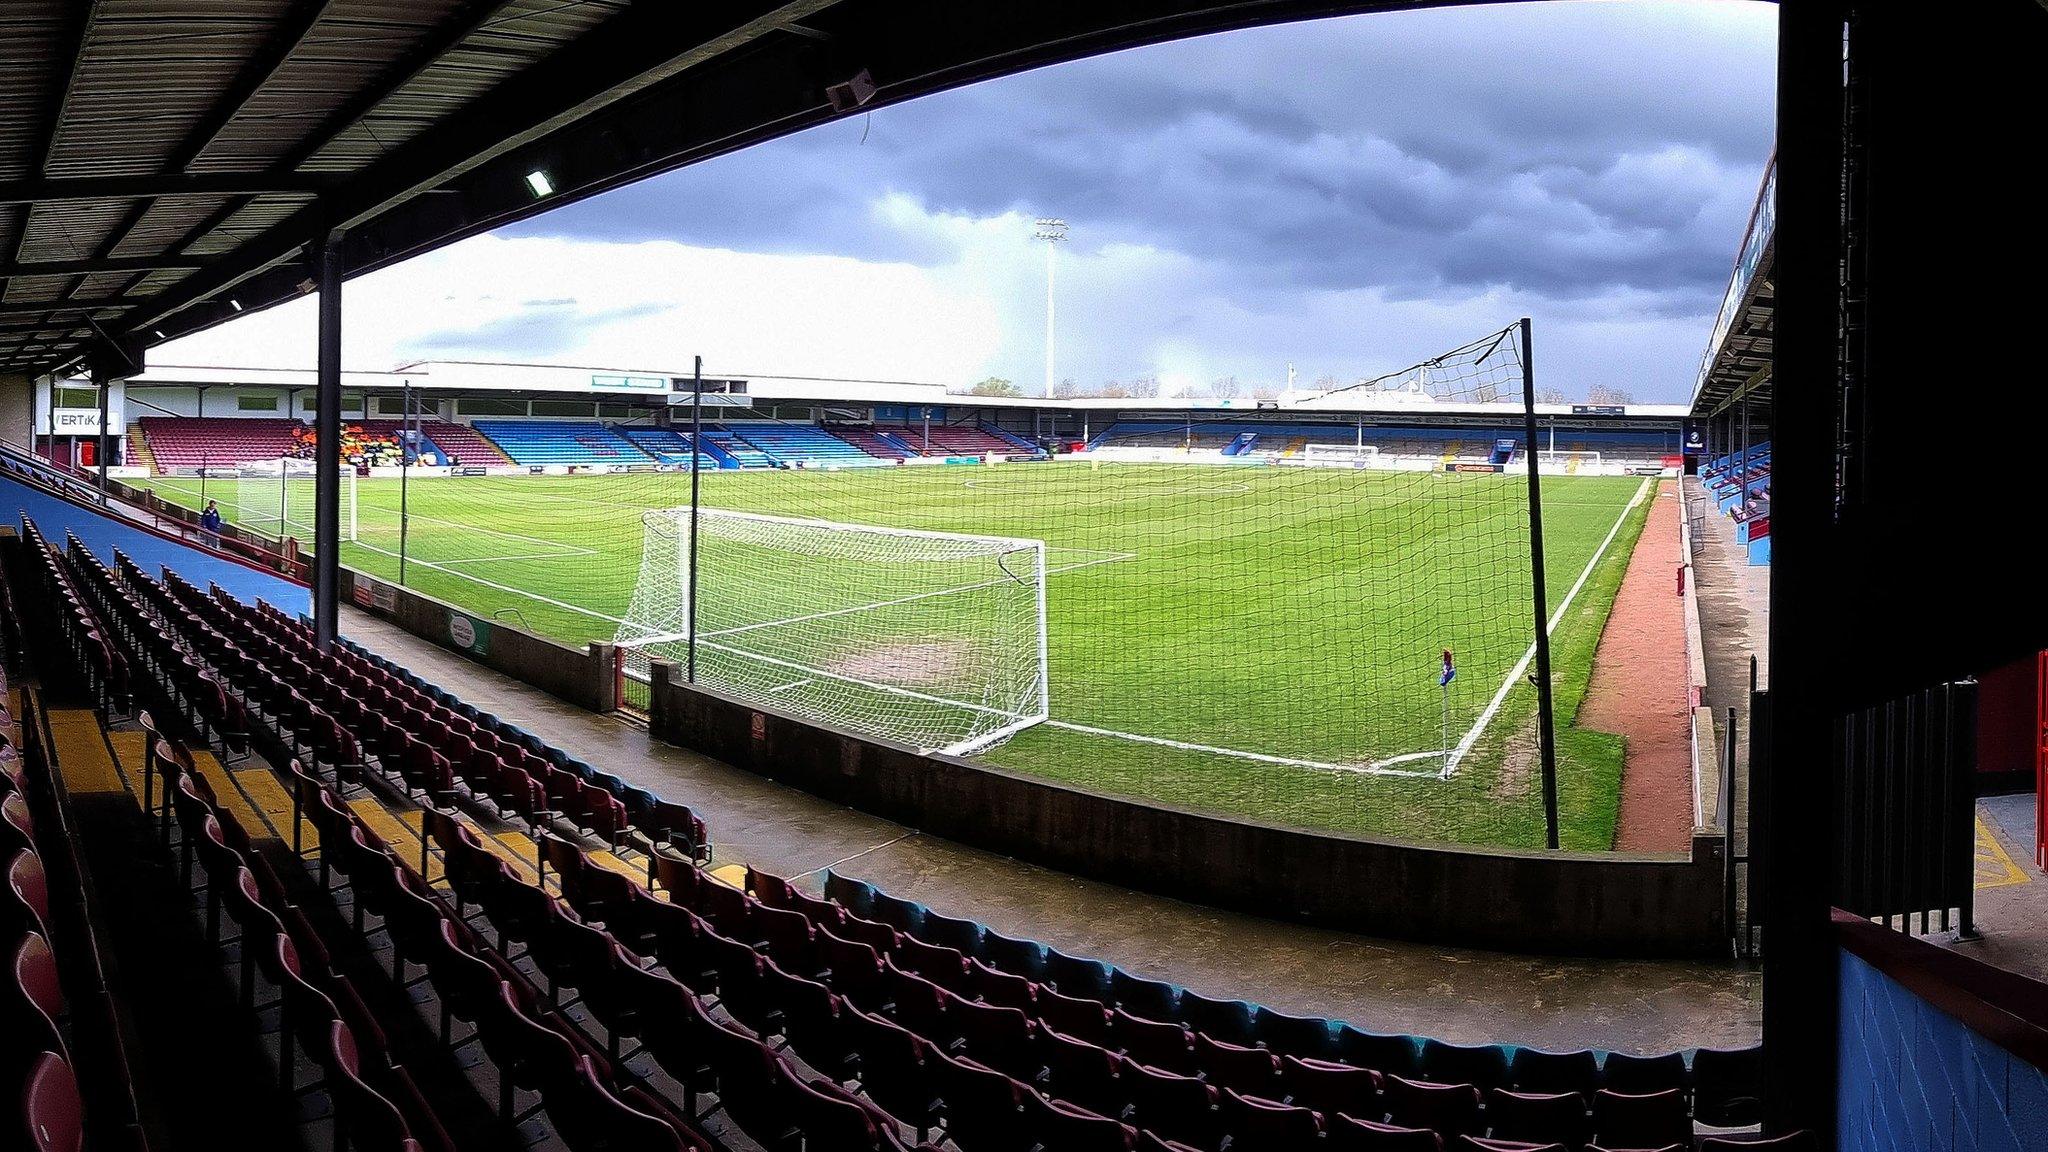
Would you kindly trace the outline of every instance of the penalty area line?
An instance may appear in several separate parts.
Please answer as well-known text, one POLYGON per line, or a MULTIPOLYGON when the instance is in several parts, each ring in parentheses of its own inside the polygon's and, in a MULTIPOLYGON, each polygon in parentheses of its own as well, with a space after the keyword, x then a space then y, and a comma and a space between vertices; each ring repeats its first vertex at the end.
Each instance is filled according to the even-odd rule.
POLYGON ((1259 753, 1113 730, 1053 719, 1042 722, 1046 726, 1097 736, 1278 765, 1368 775, 1432 778, 1440 776, 1436 769, 1422 770, 1399 769, 1390 766, 1397 763, 1441 755, 1440 751, 1408 754, 1366 764, 1342 764, 1259 753))

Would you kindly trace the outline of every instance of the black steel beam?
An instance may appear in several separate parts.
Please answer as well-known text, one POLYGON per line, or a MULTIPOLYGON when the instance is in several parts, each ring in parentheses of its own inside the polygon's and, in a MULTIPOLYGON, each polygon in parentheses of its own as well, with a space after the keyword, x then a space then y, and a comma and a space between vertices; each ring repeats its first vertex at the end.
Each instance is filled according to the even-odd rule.
POLYGON ((12 205, 57 202, 128 199, 150 199, 166 196, 250 196, 270 194, 317 194, 335 186, 336 179, 317 175, 265 174, 233 175, 205 174, 184 174, 172 172, 158 175, 14 180, 0 181, 0 204, 12 205))
POLYGON ((114 310, 128 310, 138 306, 143 301, 124 297, 78 299, 70 298, 44 302, 0 302, 0 317, 15 316, 43 316, 56 313, 114 310))
POLYGON ((145 256, 71 259, 66 260, 19 262, 0 265, 0 278, 52 276, 73 276, 106 273, 136 273, 156 271, 196 271, 207 266, 204 262, 195 259, 172 256, 145 256))
POLYGON ((316 491, 314 555, 314 620, 316 645, 323 651, 331 646, 338 632, 339 508, 342 289, 343 265, 338 242, 330 238, 315 251, 318 285, 317 378, 315 467, 316 491))
POLYGON ((779 24, 829 7, 833 0, 796 0, 773 6, 757 0, 722 0, 718 3, 688 7, 653 5, 627 10, 531 68, 527 68, 460 112, 395 149, 321 202, 284 220, 247 245, 247 253, 210 274, 198 275, 164 294, 164 306, 137 321, 146 327, 186 306, 251 277, 302 248, 319 227, 349 227, 556 130, 575 124, 645 89, 776 30, 779 24))
POLYGON ((1763 1014, 1765 1121, 1768 1132, 1812 1129, 1821 1148, 1833 1147, 1836 1076, 1837 959, 1830 923, 1836 782, 1830 745, 1839 589, 1830 577, 1834 536, 1834 449, 1841 242, 1843 51, 1847 5, 1839 0, 1811 0, 1779 6, 1778 142, 1775 376, 1798 384, 1773 390, 1772 557, 1769 633, 1769 719, 1765 770, 1751 792, 1769 808, 1760 840, 1769 871, 1761 893, 1764 935, 1763 1014))
MULTIPOLYGON (((85 51, 104 0, 91 0, 88 4, 74 5, 75 18, 68 41, 69 47, 66 57, 64 83, 59 95, 38 125, 37 136, 27 154, 33 161, 32 175, 40 179, 47 169, 58 131, 77 88, 84 61, 85 51)), ((30 230, 34 209, 33 204, 24 204, 19 209, 15 236, 8 264, 18 264, 30 230)))

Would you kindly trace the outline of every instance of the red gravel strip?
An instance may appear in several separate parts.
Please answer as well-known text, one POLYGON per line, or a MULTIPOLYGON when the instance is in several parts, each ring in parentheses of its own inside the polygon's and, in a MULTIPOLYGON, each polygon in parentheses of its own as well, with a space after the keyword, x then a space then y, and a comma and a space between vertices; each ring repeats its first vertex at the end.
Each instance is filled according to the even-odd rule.
POLYGON ((1588 692, 1576 719, 1581 726, 1624 736, 1626 743, 1615 849, 1625 851, 1687 851, 1693 822, 1688 679, 1683 601, 1677 593, 1676 570, 1680 562, 1680 498, 1674 481, 1661 480, 1645 528, 1632 555, 1598 647, 1588 692))

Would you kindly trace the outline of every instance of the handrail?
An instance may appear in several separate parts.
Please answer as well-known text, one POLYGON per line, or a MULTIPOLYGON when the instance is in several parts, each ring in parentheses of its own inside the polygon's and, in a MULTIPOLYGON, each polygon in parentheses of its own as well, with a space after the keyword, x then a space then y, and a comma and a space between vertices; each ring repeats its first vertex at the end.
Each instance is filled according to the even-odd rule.
POLYGON ((1832 910, 1832 926, 1839 945, 1934 1007, 1955 1018, 1978 1035, 2033 1066, 2048 1069, 2048 985, 1990 965, 1957 952, 1884 927, 1838 908, 1832 910))

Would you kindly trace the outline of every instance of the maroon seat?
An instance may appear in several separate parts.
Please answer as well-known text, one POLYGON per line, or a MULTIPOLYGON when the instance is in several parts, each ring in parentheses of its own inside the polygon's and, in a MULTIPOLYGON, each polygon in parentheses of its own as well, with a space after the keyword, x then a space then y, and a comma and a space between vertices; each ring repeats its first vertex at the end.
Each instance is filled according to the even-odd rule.
POLYGON ((1323 1128, 1323 1117, 1313 1110, 1242 1094, 1227 1088, 1222 1091, 1221 1108, 1224 1128, 1232 1137, 1234 1146, 1240 1144, 1255 1148, 1278 1148, 1301 1147, 1319 1138, 1323 1128))
POLYGON ((1039 1019, 1048 1026, 1068 1035, 1100 1045, 1111 1044, 1109 1010, 1099 1001, 1065 995, 1046 985, 1040 985, 1036 1001, 1039 1019))
POLYGON ((1055 1095, 1106 1115, 1121 1115, 1131 1091, 1121 1080, 1119 1057, 1105 1048, 1081 1038, 1069 1036, 1047 1027, 1039 1031, 1038 1046, 1040 1055, 1047 1069, 1050 1088, 1055 1095))
POLYGON ((930 1041, 942 1050, 953 1051, 960 1039, 959 1022, 951 1018, 946 1011, 947 992, 936 984, 898 968, 892 956, 884 959, 884 980, 893 1018, 901 1025, 930 1041))
POLYGON ((1378 1072, 1340 1063, 1282 1055, 1280 1061, 1288 1102, 1313 1109, 1328 1117, 1340 1113, 1358 1116, 1377 1116, 1383 1114, 1380 1100, 1381 1078, 1378 1072))
POLYGON ((1220 1093, 1216 1087, 1195 1078, 1148 1067, 1125 1060, 1120 1067, 1122 1086, 1133 1107, 1132 1121, 1140 1128, 1199 1149, 1215 1150, 1224 1135, 1220 1111, 1220 1093))
POLYGON ((1036 1045, 1036 1025, 1019 1009, 970 1001, 949 993, 945 1004, 947 1015, 957 1023, 967 1054, 982 1064, 1029 1082, 1036 1079, 1044 1064, 1036 1045))
POLYGON ((605 1088, 590 1058, 581 1058, 552 1076, 544 1089, 548 1112, 565 1144, 579 1152, 695 1152, 710 1148, 709 1142, 686 1126, 679 1128, 680 1118, 662 1115, 668 1110, 651 1098, 632 1092, 622 1097, 605 1088))
POLYGON ((1145 1065, 1187 1075, 1193 1075, 1197 1070, 1192 1039, 1186 1028, 1177 1022, 1154 1021, 1134 1016, 1119 1008, 1111 1010, 1111 1044, 1130 1059, 1145 1065))
POLYGON ((1527 1093, 1496 1089, 1487 1095, 1486 1120, 1493 1139, 1538 1144, 1563 1144, 1575 1147, 1585 1144, 1592 1134, 1584 1098, 1575 1092, 1555 1093, 1527 1093))
POLYGON ((1478 1089, 1468 1084, 1438 1084, 1414 1081, 1398 1076, 1388 1076, 1383 1079, 1383 1088, 1390 1122, 1399 1126, 1431 1129, 1447 1137, 1482 1132, 1478 1089))
POLYGON ((894 959, 898 965, 952 992, 965 994, 968 988, 968 974, 966 957, 956 949, 930 944, 908 935, 901 937, 894 959))
POLYGON ((1036 1094, 1012 1078, 965 1058, 957 1059, 940 1054, 934 1057, 938 1089, 945 1102, 946 1133, 960 1148, 980 1152, 1028 1152, 1036 1143, 1033 1128, 1025 1122, 1025 1098, 1036 1094))
POLYGON ((842 1004, 841 1017, 847 1041, 858 1055, 859 1089, 893 1116, 914 1129, 922 1141, 936 1124, 940 1103, 936 1083, 938 1053, 929 1042, 883 1018, 865 1012, 850 1004, 842 1004))
MULTIPOLYGON (((68 1062, 55 1052, 44 1052, 33 1060, 21 1089, 19 1121, 23 1147, 39 1152, 76 1152, 83 1147, 83 1108, 74 1074, 68 1062)), ((10 1134, 8 1142, 11 1147, 15 1138, 10 1134)))
POLYGON ((1036 985, 1027 978, 998 970, 977 959, 970 958, 968 987, 973 996, 985 1003, 1017 1008, 1029 1014, 1036 1015, 1038 990, 1036 985))
POLYGON ((1628 1094, 1602 1089, 1595 1094, 1593 1101, 1593 1133, 1602 1147, 1641 1149, 1657 1148, 1672 1144, 1691 1144, 1693 1136, 1693 1127, 1684 1094, 1675 1089, 1643 1094, 1628 1094))
POLYGON ((1034 1129, 1040 1148, 1048 1152, 1127 1152, 1135 1146, 1136 1130, 1130 1126, 1063 1101, 1045 1099, 1034 1093, 1026 1093, 1026 1122, 1034 1129))
POLYGON ((361 1152, 395 1152, 413 1146, 410 1130, 396 1105, 369 1085, 362 1077, 359 1055, 354 1038, 345 1024, 335 1020, 330 1027, 326 1062, 330 1073, 329 1084, 334 1096, 338 1133, 337 1144, 342 1134, 361 1152))
POLYGON ((1211 1083, 1236 1088, 1240 1093, 1267 1098, 1283 1095, 1287 1089, 1279 1082, 1280 1059, 1267 1050, 1230 1044, 1197 1032, 1195 1039, 1195 1061, 1211 1083))
POLYGON ((1442 1138, 1433 1130, 1397 1126, 1359 1118, 1346 1114, 1326 1117, 1328 1143, 1333 1152, 1443 1152, 1442 1138))

